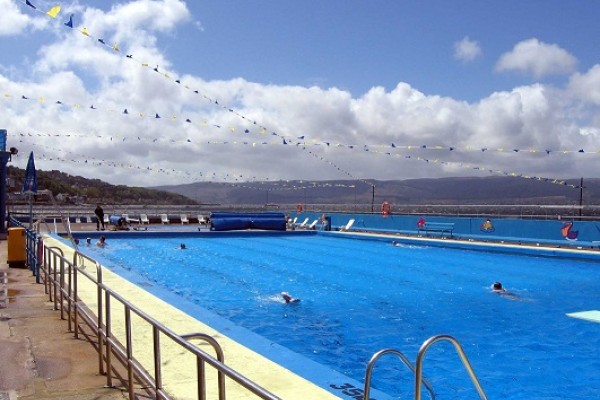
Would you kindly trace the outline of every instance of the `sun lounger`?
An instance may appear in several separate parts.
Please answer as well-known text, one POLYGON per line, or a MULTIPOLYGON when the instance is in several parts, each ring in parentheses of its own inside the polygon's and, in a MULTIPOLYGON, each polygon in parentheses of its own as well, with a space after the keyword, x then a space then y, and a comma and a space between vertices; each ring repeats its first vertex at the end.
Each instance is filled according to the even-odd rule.
POLYGON ((180 216, 181 224, 189 224, 189 220, 186 214, 181 214, 180 216))
POLYGON ((149 220, 146 214, 140 214, 140 223, 143 224, 149 224, 149 220))
POLYGON ((203 215, 199 214, 201 215, 198 215, 198 223, 202 225, 206 225, 208 222, 207 217, 203 215))
POLYGON ((309 220, 308 216, 304 221, 297 226, 299 228, 304 228, 307 224, 309 220))
POLYGON ((122 217, 129 223, 133 222, 140 223, 140 219, 131 218, 127 215, 129 214, 123 214, 122 217))
POLYGON ((351 228, 355 221, 355 219, 350 219, 346 225, 340 228, 340 231, 347 231, 351 228))
POLYGON ((170 221, 167 214, 161 214, 161 223, 164 224, 169 224, 170 222, 170 221))
POLYGON ((315 229, 316 224, 318 223, 318 219, 316 219, 309 225, 308 225, 306 229, 312 230, 315 229))

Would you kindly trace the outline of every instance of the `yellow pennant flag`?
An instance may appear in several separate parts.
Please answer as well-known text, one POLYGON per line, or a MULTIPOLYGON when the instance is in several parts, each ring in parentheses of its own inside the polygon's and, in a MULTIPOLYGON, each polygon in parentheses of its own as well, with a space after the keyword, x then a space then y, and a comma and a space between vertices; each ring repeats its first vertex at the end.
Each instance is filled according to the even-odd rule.
POLYGON ((82 34, 86 36, 89 36, 89 33, 86 27, 84 27, 81 31, 82 34))
POLYGON ((53 18, 56 18, 60 11, 61 11, 61 7, 59 6, 54 6, 46 13, 47 15, 53 18))

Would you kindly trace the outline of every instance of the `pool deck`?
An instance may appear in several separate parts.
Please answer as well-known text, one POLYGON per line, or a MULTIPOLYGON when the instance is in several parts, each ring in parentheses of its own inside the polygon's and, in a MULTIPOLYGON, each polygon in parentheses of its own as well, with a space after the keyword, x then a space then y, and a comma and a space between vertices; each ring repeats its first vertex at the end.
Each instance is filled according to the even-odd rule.
POLYGON ((59 311, 53 311, 53 303, 49 302, 43 286, 35 283, 35 279, 29 269, 9 268, 7 264, 7 240, 0 240, 0 300, 0 400, 33 399, 64 399, 68 400, 101 399, 127 399, 127 392, 122 388, 105 388, 106 378, 98 373, 98 360, 96 351, 86 340, 74 338, 73 334, 68 332, 66 321, 60 319, 59 311))
MULTIPOLYGON (((76 339, 67 329, 67 321, 60 319, 60 313, 54 310, 42 285, 36 283, 29 269, 9 268, 7 264, 7 240, 0 240, 0 361, 0 400, 33 399, 125 399, 129 397, 125 387, 105 388, 106 377, 99 374, 97 353, 86 339, 76 339)), ((247 349, 180 311, 170 306, 134 285, 116 276, 111 276, 111 286, 120 293, 127 293, 128 298, 141 299, 145 310, 158 310, 161 321, 168 321, 169 328, 182 333, 201 331, 216 335, 225 351, 227 364, 274 393, 284 399, 334 399, 339 398, 296 375, 284 368, 247 349)), ((95 226, 75 225, 71 229, 81 231, 95 231, 95 226)), ((598 250, 572 250, 560 249, 559 252, 590 253, 599 254, 598 250)), ((404 238, 399 235, 383 235, 378 233, 371 235, 391 240, 404 238)), ((440 239, 422 238, 423 241, 460 242, 455 239, 440 239)), ((189 386, 195 383, 178 381, 175 386, 189 386)), ((189 389, 183 389, 187 394, 177 398, 188 398, 189 389)), ((230 398, 245 398, 230 393, 230 398)), ((355 235, 359 233, 350 232, 341 234, 355 235)), ((529 246, 517 245, 518 249, 529 246)))

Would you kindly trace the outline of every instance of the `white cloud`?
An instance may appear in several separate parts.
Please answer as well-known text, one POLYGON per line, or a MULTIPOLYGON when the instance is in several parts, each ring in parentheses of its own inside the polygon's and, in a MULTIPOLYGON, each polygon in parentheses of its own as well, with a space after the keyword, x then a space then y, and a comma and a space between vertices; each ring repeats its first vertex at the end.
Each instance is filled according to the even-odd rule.
POLYGON ((0 0, 0 21, 0 36, 11 36, 20 34, 27 31, 29 29, 40 29, 47 25, 47 17, 43 16, 35 17, 21 12, 20 7, 14 2, 10 0, 0 0))
POLYGON ((571 94, 578 98, 596 105, 600 105, 600 65, 595 65, 590 70, 583 74, 577 73, 570 77, 569 87, 571 94))
POLYGON ((573 78, 567 91, 536 84, 498 92, 472 104, 447 97, 427 95, 403 81, 390 91, 376 86, 357 99, 345 90, 313 87, 262 85, 241 79, 210 81, 191 75, 180 76, 181 85, 152 70, 155 64, 174 77, 170 59, 157 46, 161 35, 190 19, 182 1, 166 0, 162 2, 139 1, 104 12, 96 9, 84 11, 81 23, 99 37, 120 42, 136 57, 135 61, 118 54, 73 30, 37 50, 39 59, 31 76, 20 80, 0 75, 2 89, 0 126, 9 129, 9 146, 15 145, 21 151, 12 164, 24 168, 30 150, 35 150, 37 167, 44 170, 58 169, 76 175, 139 186, 184 183, 200 180, 247 179, 337 179, 358 178, 395 179, 457 175, 488 175, 471 167, 553 177, 585 176, 585 171, 594 170, 594 157, 581 158, 574 162, 568 155, 522 152, 515 154, 512 149, 562 149, 595 148, 600 124, 578 112, 578 102, 585 98, 596 113, 600 95, 583 91, 587 86, 600 87, 600 66, 573 78), (138 60, 152 61, 151 67, 143 67, 138 60))
POLYGON ((481 48, 478 42, 470 39, 468 36, 462 39, 454 44, 454 57, 459 60, 464 62, 468 62, 472 61, 478 57, 481 56, 482 52, 481 48))
POLYGON ((541 78, 549 75, 568 74, 574 72, 577 62, 576 58, 557 45, 540 42, 538 39, 533 38, 517 43, 511 51, 502 55, 496 65, 496 71, 519 71, 532 74, 536 78, 541 78))

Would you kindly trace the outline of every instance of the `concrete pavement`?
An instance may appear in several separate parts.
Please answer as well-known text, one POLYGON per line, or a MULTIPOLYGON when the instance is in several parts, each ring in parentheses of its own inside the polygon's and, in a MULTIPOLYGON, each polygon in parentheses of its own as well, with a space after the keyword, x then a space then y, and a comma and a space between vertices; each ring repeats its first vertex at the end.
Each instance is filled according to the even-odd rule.
POLYGON ((54 399, 77 400, 100 399, 128 399, 127 393, 124 388, 105 388, 106 378, 99 374, 97 352, 85 338, 76 339, 68 330, 67 321, 61 320, 59 311, 54 311, 42 284, 36 284, 31 272, 27 269, 9 267, 7 263, 7 241, 3 239, 0 243, 0 400, 33 399, 54 399))

